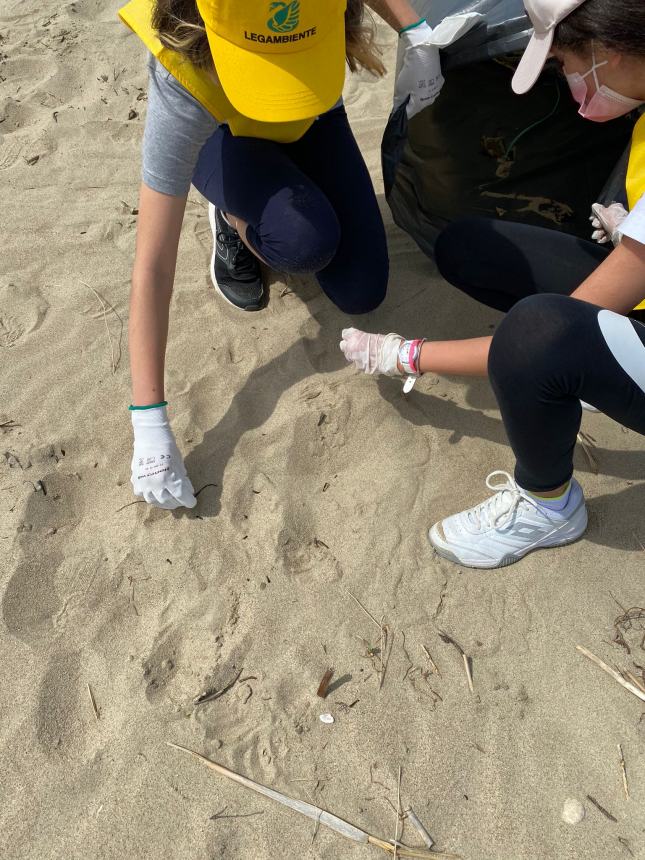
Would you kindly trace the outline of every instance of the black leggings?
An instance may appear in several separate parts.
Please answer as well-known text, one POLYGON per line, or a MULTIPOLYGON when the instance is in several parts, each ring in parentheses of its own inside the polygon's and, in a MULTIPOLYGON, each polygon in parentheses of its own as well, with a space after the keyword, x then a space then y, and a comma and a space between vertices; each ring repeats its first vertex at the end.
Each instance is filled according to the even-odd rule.
POLYGON ((192 183, 211 203, 248 223, 247 240, 260 256, 275 270, 287 273, 314 273, 322 289, 340 310, 348 314, 361 314, 375 309, 385 298, 389 265, 385 229, 369 173, 352 132, 344 108, 339 107, 321 116, 298 142, 282 144, 250 137, 234 137, 226 125, 220 126, 202 148, 192 183))
POLYGON ((444 231, 437 242, 437 264, 445 279, 485 304, 508 312, 494 336, 489 357, 489 375, 516 460, 515 480, 525 489, 536 492, 553 490, 572 478, 573 452, 581 418, 580 399, 587 402, 630 429, 645 435, 645 324, 568 297, 610 252, 600 246, 543 228, 479 219, 469 219, 455 223, 444 231))

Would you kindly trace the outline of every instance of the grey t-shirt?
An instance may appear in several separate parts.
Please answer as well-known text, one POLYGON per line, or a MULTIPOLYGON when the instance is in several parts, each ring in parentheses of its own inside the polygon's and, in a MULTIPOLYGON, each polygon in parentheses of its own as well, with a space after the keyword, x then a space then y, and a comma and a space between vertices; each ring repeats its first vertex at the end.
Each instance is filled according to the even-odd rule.
POLYGON ((184 196, 188 193, 199 154, 204 144, 217 128, 217 120, 150 54, 149 65, 148 107, 143 142, 143 182, 155 191, 174 196, 184 196))
MULTIPOLYGON (((217 120, 188 92, 160 62, 150 55, 149 64, 148 107, 143 142, 143 182, 155 191, 174 196, 184 196, 188 193, 201 149, 218 126, 217 120)), ((341 98, 334 107, 342 105, 341 98)))

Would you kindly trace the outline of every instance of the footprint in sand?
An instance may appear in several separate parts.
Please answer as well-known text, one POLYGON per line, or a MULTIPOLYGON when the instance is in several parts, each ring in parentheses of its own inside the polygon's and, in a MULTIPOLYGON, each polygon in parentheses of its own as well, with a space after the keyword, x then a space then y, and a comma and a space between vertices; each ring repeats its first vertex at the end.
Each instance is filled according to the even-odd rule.
POLYGON ((0 348, 12 347, 26 335, 34 332, 41 326, 49 309, 49 305, 38 289, 32 285, 18 285, 14 283, 0 284, 0 348), (10 313, 7 308, 17 309, 10 313))
POLYGON ((0 171, 5 170, 13 166, 20 156, 25 146, 24 142, 18 139, 8 139, 5 137, 0 148, 0 171))

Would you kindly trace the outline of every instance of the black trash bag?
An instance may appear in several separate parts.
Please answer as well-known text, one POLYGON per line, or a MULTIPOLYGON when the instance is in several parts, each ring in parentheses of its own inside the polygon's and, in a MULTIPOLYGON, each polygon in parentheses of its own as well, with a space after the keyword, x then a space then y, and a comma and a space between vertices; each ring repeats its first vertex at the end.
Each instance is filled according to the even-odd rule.
POLYGON ((603 199, 603 189, 611 176, 615 183, 636 119, 632 116, 606 123, 593 123, 580 117, 565 79, 555 67, 546 67, 532 91, 520 97, 512 92, 511 81, 519 56, 516 49, 527 42, 531 26, 526 16, 510 14, 524 8, 520 0, 481 0, 471 3, 444 0, 445 14, 473 10, 485 13, 483 21, 441 55, 446 83, 437 101, 408 122, 404 108, 392 113, 383 137, 382 157, 386 196, 396 223, 409 233, 424 252, 432 256, 437 234, 454 219, 474 215, 504 219, 556 229, 589 239, 591 204, 603 199))

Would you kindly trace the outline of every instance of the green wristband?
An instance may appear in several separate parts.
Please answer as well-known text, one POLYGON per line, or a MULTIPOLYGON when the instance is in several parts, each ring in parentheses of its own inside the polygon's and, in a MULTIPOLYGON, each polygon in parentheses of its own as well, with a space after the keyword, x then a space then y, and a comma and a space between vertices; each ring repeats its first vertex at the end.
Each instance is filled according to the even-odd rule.
POLYGON ((128 407, 129 411, 140 411, 153 409, 155 408, 164 407, 168 405, 168 401, 163 401, 158 403, 144 406, 131 405, 128 407))
POLYGON ((427 22, 427 18, 421 18, 415 23, 407 26, 398 31, 399 35, 400 36, 409 31, 418 27, 427 22))

